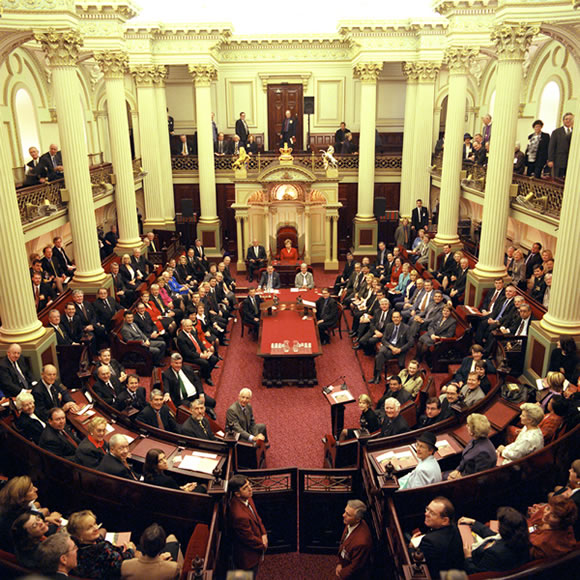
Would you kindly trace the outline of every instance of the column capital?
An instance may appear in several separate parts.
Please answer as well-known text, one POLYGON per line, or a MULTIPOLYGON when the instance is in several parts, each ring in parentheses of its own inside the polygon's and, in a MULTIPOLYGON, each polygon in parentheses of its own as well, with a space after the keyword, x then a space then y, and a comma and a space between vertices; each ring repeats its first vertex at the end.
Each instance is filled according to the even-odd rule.
POLYGON ((440 63, 432 61, 414 61, 412 62, 407 62, 403 63, 403 73, 407 76, 408 80, 419 81, 435 81, 441 67, 440 63))
POLYGON ((129 61, 127 53, 116 51, 102 51, 104 52, 95 53, 94 57, 104 75, 105 79, 123 78, 128 69, 128 63, 129 61))
POLYGON ((217 70, 215 66, 211 64, 188 64, 188 69, 193 78, 193 81, 196 86, 210 86, 212 81, 217 80, 217 70))
POLYGON ((445 51, 444 63, 448 66, 450 73, 467 74, 479 52, 479 48, 465 47, 450 47, 445 51))
POLYGON ((46 32, 34 34, 35 40, 40 43, 48 59, 51 66, 76 66, 80 48, 83 44, 83 36, 76 30, 58 31, 50 29, 46 32))
POLYGON ((139 87, 150 87, 156 85, 162 84, 168 71, 164 65, 138 65, 131 68, 131 73, 134 77, 136 85, 139 87))
POLYGON ((360 63, 356 64, 353 68, 353 77, 360 79, 361 82, 366 83, 376 83, 381 72, 383 68, 383 63, 376 62, 372 63, 360 63))
POLYGON ((524 60, 528 49, 535 35, 539 34, 540 28, 538 25, 501 23, 495 26, 491 33, 491 40, 495 45, 497 56, 499 60, 524 60))

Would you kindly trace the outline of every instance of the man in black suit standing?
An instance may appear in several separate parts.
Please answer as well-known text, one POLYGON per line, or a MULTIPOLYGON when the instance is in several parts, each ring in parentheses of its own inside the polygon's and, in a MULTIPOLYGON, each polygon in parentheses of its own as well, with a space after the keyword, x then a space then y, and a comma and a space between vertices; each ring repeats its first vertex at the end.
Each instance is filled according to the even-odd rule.
POLYGON ((557 178, 565 178, 566 175, 570 146, 573 131, 574 117, 572 113, 568 112, 563 115, 563 125, 553 131, 550 140, 548 150, 548 165, 553 171, 553 176, 557 178))
POLYGON ((79 442, 78 438, 67 428, 65 412, 60 407, 55 407, 49 410, 47 418, 48 424, 45 428, 40 438, 39 443, 40 447, 68 460, 73 461, 79 442))
POLYGON ((66 329, 68 334, 73 342, 79 344, 82 342, 83 336, 83 329, 78 314, 76 313, 76 309, 74 303, 70 302, 65 305, 65 312, 63 317, 61 317, 61 323, 66 329))
POLYGON ((200 239, 195 239, 193 248, 195 260, 206 273, 209 269, 209 262, 206 257, 204 248, 200 239))
POLYGON ((40 273, 34 272, 31 279, 32 283, 32 288, 37 312, 39 312, 52 303, 55 297, 54 292, 50 284, 44 283, 42 280, 42 276, 40 273))
POLYGON ((245 148, 250 133, 248 125, 246 121, 246 116, 245 112, 241 112, 239 118, 236 122, 235 127, 235 132, 239 137, 240 141, 239 146, 245 148))
POLYGON ((127 378, 125 388, 119 392, 115 406, 118 410, 122 411, 129 407, 140 411, 147 405, 146 396, 146 392, 144 387, 139 386, 139 377, 134 374, 130 374, 127 378))
POLYGON ((216 438, 212 431, 208 420, 205 416, 205 405, 202 399, 195 399, 190 403, 191 416, 181 425, 181 434, 201 439, 210 440, 215 440, 216 438))
POLYGON ((29 147, 29 153, 32 159, 25 166, 25 180, 23 184, 26 187, 42 184, 46 182, 46 173, 44 165, 40 161, 39 153, 37 147, 29 147))
POLYGON ((333 327, 339 319, 339 310, 336 302, 330 295, 328 288, 323 288, 321 291, 321 297, 316 302, 316 307, 315 309, 321 344, 329 344, 330 340, 328 329, 333 327))
POLYGON ((136 420, 157 428, 171 432, 178 433, 179 429, 174 417, 169 409, 165 404, 164 396, 161 390, 157 389, 151 391, 149 404, 137 415, 136 420))
POLYGON ((15 397, 23 391, 31 390, 38 382, 33 378, 28 365, 25 359, 21 358, 22 350, 19 344, 14 343, 9 346, 5 357, 0 363, 0 388, 6 397, 15 397))
POLYGON ((45 422, 48 418, 48 411, 54 407, 61 407, 66 413, 69 409, 74 412, 78 412, 79 408, 73 400, 69 392, 57 379, 57 368, 51 364, 47 364, 43 368, 41 375, 41 380, 32 390, 32 395, 34 396, 37 414, 45 422))
POLYGON ((411 219, 412 228, 415 232, 415 234, 421 229, 427 231, 429 223, 429 213, 427 208, 423 207, 422 200, 417 198, 416 204, 416 208, 413 209, 411 219))
POLYGON ((193 330, 193 322, 189 319, 183 319, 181 322, 181 330, 177 336, 177 345, 180 353, 185 361, 198 365, 200 368, 200 374, 208 385, 213 386, 213 382, 211 379, 211 372, 216 365, 219 359, 199 341, 197 335, 193 330))
POLYGON ((256 288, 249 288, 248 296, 242 303, 242 319, 243 323, 252 327, 252 331, 257 334, 259 329, 261 313, 260 306, 262 301, 261 297, 256 295, 256 288))
POLYGON ((49 181, 53 181, 64 178, 62 156, 57 144, 51 144, 49 147, 49 151, 41 156, 40 162, 43 166, 49 181))
POLYGON ((214 419, 216 419, 215 411, 216 401, 204 392, 203 386, 198 374, 194 369, 187 365, 183 365, 183 357, 178 353, 172 353, 170 361, 170 367, 165 370, 162 375, 163 383, 165 392, 169 394, 176 407, 178 407, 182 404, 187 404, 198 399, 202 400, 208 408, 208 414, 214 419))
POLYGON ((265 272, 263 272, 260 281, 258 288, 267 291, 274 289, 279 289, 281 285, 280 278, 279 274, 275 271, 273 265, 268 265, 265 272))
POLYGON ((264 246, 260 245, 258 240, 254 240, 247 251, 246 259, 248 263, 248 281, 252 283, 255 270, 258 270, 266 265, 267 261, 267 255, 264 246))
POLYGON ((110 297, 109 297, 107 288, 100 288, 97 292, 97 298, 93 304, 96 323, 93 325, 96 333, 104 338, 110 330, 112 325, 112 320, 118 310, 122 310, 122 308, 117 301, 110 297))
POLYGON ((296 143, 296 139, 298 123, 297 119, 293 118, 290 110, 285 110, 285 116, 282 122, 282 126, 280 136, 280 147, 283 148, 285 143, 287 143, 288 147, 292 147, 296 143))
POLYGON ((128 459, 130 456, 129 443, 125 435, 118 433, 114 433, 109 441, 109 453, 105 454, 97 469, 99 471, 127 479, 138 480, 139 478, 133 471, 128 463, 128 459))

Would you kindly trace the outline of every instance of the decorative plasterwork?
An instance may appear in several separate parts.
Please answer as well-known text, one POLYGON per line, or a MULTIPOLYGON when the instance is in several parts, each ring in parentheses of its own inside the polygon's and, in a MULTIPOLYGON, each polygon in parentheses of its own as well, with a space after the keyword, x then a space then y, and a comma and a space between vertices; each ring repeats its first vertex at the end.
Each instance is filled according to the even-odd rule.
POLYGON ((434 18, 401 20, 379 21, 372 20, 366 21, 340 21, 338 24, 340 34, 344 36, 355 37, 367 37, 391 35, 395 35, 399 36, 403 33, 410 33, 427 32, 444 34, 448 26, 448 22, 444 19, 435 17, 434 18))
POLYGON ((377 80, 383 68, 383 62, 377 63, 357 63, 353 68, 353 74, 354 78, 358 78, 361 82, 366 83, 376 83, 377 80))
POLYGON ((541 28, 537 25, 503 23, 495 26, 491 34, 491 39, 495 46, 498 59, 503 60, 524 60, 527 51, 535 35, 539 34, 541 28))
POLYGON ((467 74, 470 70, 479 52, 479 49, 466 47, 451 47, 446 50, 444 62, 452 73, 467 74))
POLYGON ((75 0, 2 0, 3 10, 15 10, 27 12, 46 11, 74 11, 75 5, 75 0))
POLYGON ((193 78, 194 84, 197 86, 210 86, 212 81, 217 80, 217 70, 215 66, 210 64, 196 64, 192 65, 188 65, 188 69, 193 78))
POLYGON ((258 177, 256 181, 263 183, 274 183, 292 182, 313 183, 317 180, 314 174, 302 166, 292 165, 285 166, 276 165, 267 167, 258 177))
POLYGON ((442 15, 448 16, 451 12, 455 13, 460 12, 470 12, 474 10, 479 10, 483 8, 496 8, 498 3, 497 0, 434 0, 432 9, 442 15))
POLYGON ((123 78, 128 69, 128 65, 129 61, 127 53, 121 52, 105 51, 103 52, 95 53, 94 57, 105 77, 106 78, 123 78))
POLYGON ((60 31, 56 31, 50 28, 47 32, 35 34, 35 40, 40 43, 49 61, 51 66, 76 66, 80 48, 83 44, 83 39, 80 33, 76 30, 60 31))
POLYGON ((117 2, 112 1, 100 3, 94 2, 81 2, 75 4, 76 12, 82 19, 120 19, 124 21, 131 19, 139 14, 139 7, 128 0, 117 2))
POLYGON ((415 62, 407 62, 403 63, 403 72, 409 80, 418 81, 434 81, 438 74, 441 66, 439 63, 431 61, 417 61, 415 62))
POLYGON ((293 83, 301 83, 306 91, 309 81, 312 75, 311 71, 304 73, 257 73, 262 82, 263 91, 267 91, 268 84, 293 83))
POLYGON ((131 73, 134 77, 136 85, 139 87, 150 87, 163 83, 165 77, 167 73, 167 68, 163 65, 139 65, 131 67, 131 73))

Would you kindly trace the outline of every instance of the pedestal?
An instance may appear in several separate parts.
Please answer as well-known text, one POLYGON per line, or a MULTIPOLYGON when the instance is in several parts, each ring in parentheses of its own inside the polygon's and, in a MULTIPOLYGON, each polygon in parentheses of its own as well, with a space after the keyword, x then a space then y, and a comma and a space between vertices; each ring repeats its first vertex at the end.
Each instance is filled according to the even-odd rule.
POLYGON ((353 243, 354 249, 353 254, 356 256, 368 256, 376 253, 378 233, 378 226, 377 221, 374 217, 370 218, 363 218, 355 217, 353 224, 354 228, 353 243))
POLYGON ((221 237, 221 224, 219 218, 211 221, 201 218, 198 224, 197 230, 198 236, 201 240, 204 247, 205 253, 208 258, 222 258, 221 237))

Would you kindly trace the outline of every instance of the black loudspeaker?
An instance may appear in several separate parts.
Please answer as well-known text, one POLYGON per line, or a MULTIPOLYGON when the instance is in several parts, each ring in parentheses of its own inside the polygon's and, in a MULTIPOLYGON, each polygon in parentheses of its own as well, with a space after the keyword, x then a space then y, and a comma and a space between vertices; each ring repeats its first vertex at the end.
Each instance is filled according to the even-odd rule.
POLYGON ((304 99, 304 114, 314 114, 315 110, 315 97, 313 96, 305 96, 304 99))
POLYGON ((374 197, 374 216, 378 219, 385 216, 387 202, 386 198, 382 197, 374 197))
POLYGON ((181 200, 182 216, 185 217, 193 217, 194 210, 193 209, 193 199, 184 198, 181 200))

